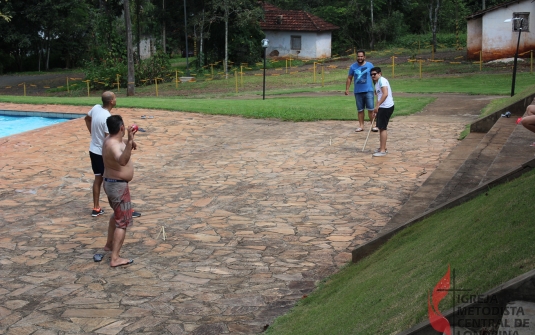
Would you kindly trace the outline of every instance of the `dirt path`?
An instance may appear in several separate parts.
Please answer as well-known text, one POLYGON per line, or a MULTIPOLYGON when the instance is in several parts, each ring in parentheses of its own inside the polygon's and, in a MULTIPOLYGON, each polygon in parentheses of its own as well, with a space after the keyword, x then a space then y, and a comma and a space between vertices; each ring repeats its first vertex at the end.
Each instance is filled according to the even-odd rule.
POLYGON ((26 84, 26 93, 29 95, 44 95, 49 88, 54 88, 65 85, 67 82, 67 78, 83 78, 84 74, 80 72, 68 72, 64 73, 48 73, 33 75, 4 75, 0 76, 0 95, 24 95, 24 84, 26 84))

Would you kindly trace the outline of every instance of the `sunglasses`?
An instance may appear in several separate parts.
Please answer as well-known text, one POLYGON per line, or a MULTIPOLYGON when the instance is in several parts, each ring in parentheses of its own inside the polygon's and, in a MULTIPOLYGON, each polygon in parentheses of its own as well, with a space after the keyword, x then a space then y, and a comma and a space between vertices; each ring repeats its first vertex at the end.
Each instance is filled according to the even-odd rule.
POLYGON ((371 76, 374 76, 378 74, 379 73, 370 73, 371 76))

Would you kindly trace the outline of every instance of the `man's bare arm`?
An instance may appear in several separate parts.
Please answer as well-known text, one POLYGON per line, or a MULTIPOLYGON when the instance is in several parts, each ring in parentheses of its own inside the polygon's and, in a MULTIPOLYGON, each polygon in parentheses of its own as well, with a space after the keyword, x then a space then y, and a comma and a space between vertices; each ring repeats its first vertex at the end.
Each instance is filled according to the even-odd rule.
POLYGON ((345 95, 349 95, 349 89, 351 85, 352 79, 353 81, 353 76, 349 75, 346 81, 346 86, 345 95))
POLYGON ((132 151, 135 144, 134 141, 134 133, 132 129, 132 125, 127 128, 128 136, 128 138, 125 143, 125 147, 123 151, 121 153, 121 149, 118 145, 113 147, 114 157, 115 155, 115 160, 122 166, 126 166, 130 160, 131 155, 131 151, 132 151))
POLYGON ((90 134, 91 134, 91 126, 92 118, 88 115, 86 115, 84 121, 85 119, 86 126, 90 134))
POLYGON ((377 101, 377 103, 374 109, 374 114, 376 114, 377 113, 380 106, 387 98, 388 96, 388 89, 386 86, 382 86, 384 87, 381 87, 382 94, 383 92, 381 99, 377 101))

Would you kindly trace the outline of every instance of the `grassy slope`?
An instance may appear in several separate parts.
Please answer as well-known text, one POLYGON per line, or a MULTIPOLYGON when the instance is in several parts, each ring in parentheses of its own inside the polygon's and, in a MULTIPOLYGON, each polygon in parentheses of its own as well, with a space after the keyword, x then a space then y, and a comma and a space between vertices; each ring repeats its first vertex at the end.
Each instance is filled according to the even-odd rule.
MULTIPOLYGON (((443 211, 401 232, 374 254, 356 264, 351 264, 327 280, 314 292, 304 299, 289 313, 279 318, 269 329, 268 334, 391 334, 396 333, 427 319, 427 295, 447 271, 448 264, 456 271, 456 283, 459 288, 470 288, 474 294, 481 293, 521 274, 535 268, 535 250, 532 237, 535 233, 535 226, 532 222, 532 200, 535 195, 535 171, 518 179, 492 189, 488 193, 453 209, 443 211)), ((444 300, 440 310, 451 308, 451 297, 444 300)))

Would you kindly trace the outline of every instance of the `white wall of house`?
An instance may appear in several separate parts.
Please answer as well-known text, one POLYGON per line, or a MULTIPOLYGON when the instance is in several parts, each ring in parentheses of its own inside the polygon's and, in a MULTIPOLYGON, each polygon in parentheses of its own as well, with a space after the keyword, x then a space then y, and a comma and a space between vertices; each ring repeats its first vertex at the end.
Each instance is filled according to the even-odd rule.
POLYGON ((142 59, 146 59, 152 56, 155 51, 154 45, 155 44, 151 43, 151 39, 147 37, 143 37, 140 41, 140 58, 142 59))
POLYGON ((467 27, 468 37, 468 57, 474 59, 480 56, 473 54, 481 49, 483 53, 482 57, 484 61, 496 59, 513 57, 516 51, 519 32, 513 30, 513 22, 504 22, 504 20, 513 18, 515 13, 529 13, 529 29, 522 31, 519 47, 519 54, 535 48, 535 4, 530 0, 525 0, 510 4, 506 7, 502 7, 486 13, 482 17, 474 19, 468 20, 467 27), (480 25, 477 21, 481 21, 480 25))
POLYGON ((266 51, 268 55, 275 50, 278 51, 280 57, 291 56, 302 58, 313 58, 330 57, 331 53, 331 32, 323 32, 319 33, 313 32, 300 32, 264 31, 269 42, 269 46, 266 51), (291 36, 301 36, 301 50, 291 50, 291 36))
POLYGON ((331 57, 331 46, 332 33, 330 32, 318 32, 316 38, 316 57, 314 58, 327 58, 331 57))
MULTIPOLYGON (((467 51, 469 55, 474 55, 468 58, 475 58, 475 54, 482 50, 482 17, 478 18, 469 20, 467 23, 467 51)), ((476 56, 479 57, 479 55, 476 56)))

